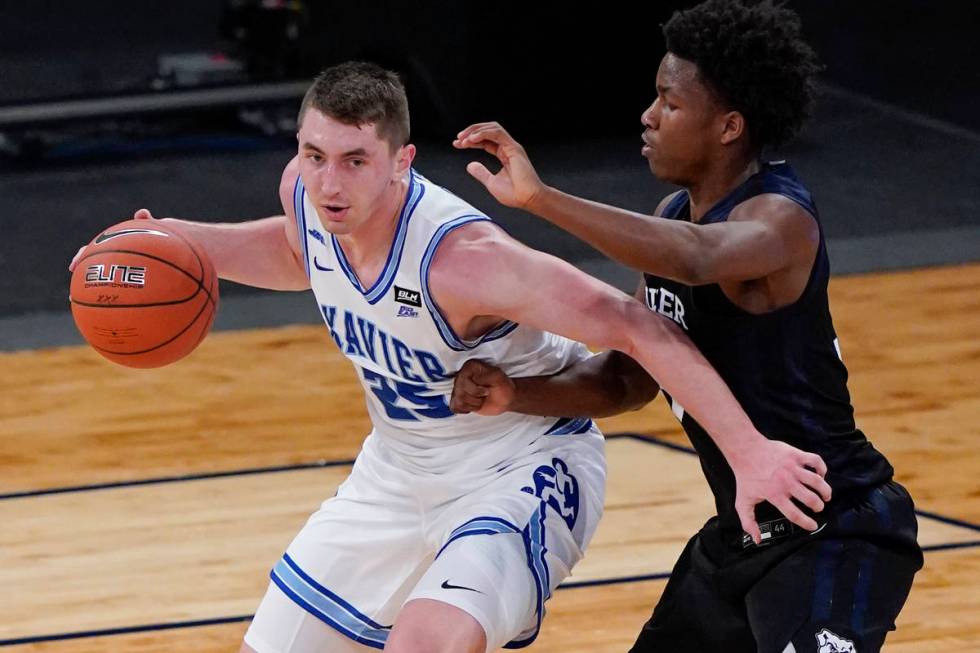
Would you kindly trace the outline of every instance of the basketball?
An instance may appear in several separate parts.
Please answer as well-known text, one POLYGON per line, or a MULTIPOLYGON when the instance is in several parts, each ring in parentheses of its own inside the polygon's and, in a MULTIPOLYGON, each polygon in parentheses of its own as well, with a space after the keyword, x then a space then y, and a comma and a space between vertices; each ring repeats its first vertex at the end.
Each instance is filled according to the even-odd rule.
POLYGON ((70 287, 70 302, 74 321, 87 342, 103 356, 113 362, 133 368, 153 368, 173 363, 193 351, 210 330, 218 303, 218 280, 213 265, 201 249, 175 230, 156 220, 129 220, 104 230, 82 251, 73 270, 70 287))

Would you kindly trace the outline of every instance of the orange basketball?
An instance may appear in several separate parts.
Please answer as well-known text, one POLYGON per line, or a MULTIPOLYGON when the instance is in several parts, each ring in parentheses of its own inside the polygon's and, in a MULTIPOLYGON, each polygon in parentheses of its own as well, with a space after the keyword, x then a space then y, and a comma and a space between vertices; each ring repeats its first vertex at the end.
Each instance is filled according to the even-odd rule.
POLYGON ((202 250, 175 230, 156 220, 129 220, 104 230, 84 249, 73 271, 70 288, 70 302, 75 323, 86 340, 102 355, 115 363, 136 368, 159 367, 177 361, 191 352, 210 331, 218 301, 218 279, 213 266, 202 250))

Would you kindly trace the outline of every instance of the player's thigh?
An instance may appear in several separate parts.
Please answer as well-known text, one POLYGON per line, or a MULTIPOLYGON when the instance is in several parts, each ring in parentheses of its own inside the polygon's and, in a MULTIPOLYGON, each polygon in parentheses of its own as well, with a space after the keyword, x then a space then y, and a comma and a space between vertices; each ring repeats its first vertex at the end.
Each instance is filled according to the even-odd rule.
POLYGON ((319 653, 323 651, 334 653, 365 653, 373 649, 354 641, 301 607, 283 594, 277 586, 271 583, 245 635, 241 651, 245 653, 319 653))
MULTIPOLYGON (((384 467, 382 463, 362 453, 350 477, 341 485, 335 496, 327 501, 313 514, 288 547, 286 552, 272 568, 271 579, 281 595, 318 621, 351 640, 379 648, 384 645, 398 611, 432 559, 431 544, 425 541, 419 525, 418 507, 410 490, 411 484, 405 473, 384 467)), ((280 639, 269 640, 274 637, 289 638, 294 620, 287 620, 287 627, 270 626, 262 631, 267 643, 275 647, 280 645, 280 639)), ((254 629, 267 621, 263 605, 252 625, 254 629)), ((310 633, 326 631, 310 620, 310 633)), ((279 594, 273 593, 277 604, 281 603, 279 594)))
POLYGON ((746 603, 760 653, 847 653, 853 651, 872 653, 880 649, 887 633, 895 628, 895 620, 904 604, 921 561, 915 552, 881 546, 871 541, 855 538, 820 540, 798 550, 774 567, 749 592, 746 603))
POLYGON ((704 533, 699 533, 690 540, 673 568, 667 585, 649 620, 644 624, 630 653, 673 653, 677 651, 697 651, 701 653, 755 653, 756 648, 743 603, 740 598, 725 594, 717 581, 717 567, 707 554, 702 539, 704 533))
POLYGON ((426 642, 432 651, 481 650, 496 650, 530 629, 536 632, 540 587, 535 581, 527 561, 527 551, 523 536, 518 533, 467 535, 450 542, 428 569, 410 595, 408 601, 397 619, 389 642, 426 642), (410 619, 411 614, 424 615, 424 619, 410 619), (450 642, 457 648, 444 648, 450 642), (444 620, 435 619, 437 612, 444 620), (452 606, 450 611, 440 606, 452 606))
POLYGON ((486 634, 481 624, 472 616, 460 608, 437 600, 421 598, 411 600, 403 606, 384 650, 390 653, 484 653, 488 650, 486 634))

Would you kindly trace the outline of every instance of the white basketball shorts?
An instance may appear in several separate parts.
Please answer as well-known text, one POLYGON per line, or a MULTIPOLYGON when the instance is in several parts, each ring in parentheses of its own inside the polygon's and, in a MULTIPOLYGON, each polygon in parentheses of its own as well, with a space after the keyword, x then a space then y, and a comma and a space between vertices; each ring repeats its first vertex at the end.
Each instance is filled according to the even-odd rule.
POLYGON ((270 586, 244 639, 258 653, 306 653, 327 648, 339 632, 355 650, 362 647, 383 648, 397 613, 407 601, 418 598, 434 599, 456 606, 476 618, 487 634, 487 651, 529 645, 537 635, 547 599, 581 557, 596 528, 603 509, 606 473, 603 436, 594 428, 578 435, 542 435, 508 460, 485 473, 425 475, 403 471, 375 433, 368 437, 349 477, 309 520, 272 570, 270 586))

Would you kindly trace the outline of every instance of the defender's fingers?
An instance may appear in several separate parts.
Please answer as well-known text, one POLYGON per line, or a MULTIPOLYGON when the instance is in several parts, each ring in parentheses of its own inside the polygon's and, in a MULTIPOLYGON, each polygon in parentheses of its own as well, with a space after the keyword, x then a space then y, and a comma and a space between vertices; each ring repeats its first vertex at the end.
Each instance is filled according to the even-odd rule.
POLYGON ((827 467, 825 462, 819 455, 805 452, 801 452, 800 463, 805 466, 810 468, 822 477, 826 476, 827 472, 827 467))
POLYGON ((825 479, 809 469, 802 469, 797 472, 797 478, 805 485, 817 493, 824 502, 828 502, 832 497, 832 489, 825 479))
POLYGON ((815 531, 818 527, 817 522, 803 513, 789 498, 783 497, 778 499, 770 499, 770 503, 776 507, 785 517, 798 526, 808 531, 815 531))
POLYGON ((471 162, 466 167, 467 172, 485 186, 489 186, 488 185, 493 176, 487 168, 482 164, 478 162, 471 162))
POLYGON ((737 504, 736 509, 743 531, 749 534, 753 542, 757 544, 761 543, 761 534, 754 515, 754 505, 737 504))
POLYGON ((457 139, 462 140, 464 139, 472 133, 477 130, 498 124, 490 120, 490 122, 483 122, 471 124, 462 130, 457 134, 457 139))
POLYGON ((821 512, 824 508, 825 504, 817 494, 805 486, 800 485, 793 488, 791 493, 794 498, 814 512, 821 512))

